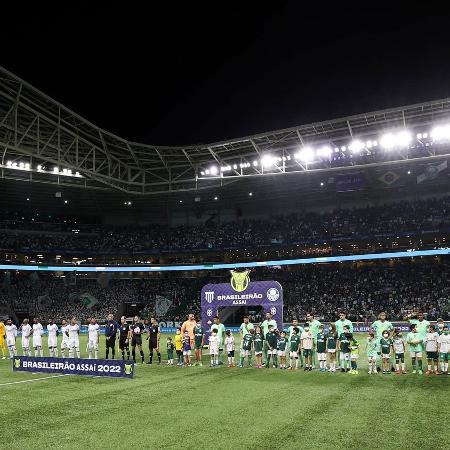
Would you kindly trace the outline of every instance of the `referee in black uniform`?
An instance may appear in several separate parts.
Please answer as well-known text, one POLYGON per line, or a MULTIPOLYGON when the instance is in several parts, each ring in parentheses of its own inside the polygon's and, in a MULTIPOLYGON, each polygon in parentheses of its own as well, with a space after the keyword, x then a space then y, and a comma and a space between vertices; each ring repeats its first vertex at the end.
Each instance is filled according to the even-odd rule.
POLYGON ((114 319, 113 313, 107 316, 107 321, 105 329, 106 343, 105 341, 106 347, 106 359, 110 358, 109 357, 109 351, 111 348, 112 355, 112 359, 115 359, 115 354, 116 336, 118 329, 118 323, 114 319))
POLYGON ((148 334, 147 338, 149 341, 149 351, 150 355, 149 364, 152 364, 153 360, 153 350, 156 350, 157 355, 158 359, 158 365, 162 364, 161 363, 160 342, 160 329, 156 320, 153 316, 150 320, 150 324, 147 330, 148 334))

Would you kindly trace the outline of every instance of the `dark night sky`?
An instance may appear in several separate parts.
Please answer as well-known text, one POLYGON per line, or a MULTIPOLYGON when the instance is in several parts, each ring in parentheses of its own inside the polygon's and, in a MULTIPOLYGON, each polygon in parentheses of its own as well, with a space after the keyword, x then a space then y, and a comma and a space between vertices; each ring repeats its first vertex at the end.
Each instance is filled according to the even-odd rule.
POLYGON ((129 139, 156 144, 188 144, 209 142, 367 111, 450 96, 450 61, 448 19, 444 14, 426 15, 423 9, 396 12, 389 9, 357 10, 345 7, 331 11, 324 6, 314 12, 280 2, 278 6, 231 6, 227 9, 186 6, 182 9, 173 2, 164 10, 123 10, 97 7, 83 10, 74 8, 51 14, 37 11, 24 17, 13 13, 2 30, 2 47, 0 64, 99 126, 129 139))

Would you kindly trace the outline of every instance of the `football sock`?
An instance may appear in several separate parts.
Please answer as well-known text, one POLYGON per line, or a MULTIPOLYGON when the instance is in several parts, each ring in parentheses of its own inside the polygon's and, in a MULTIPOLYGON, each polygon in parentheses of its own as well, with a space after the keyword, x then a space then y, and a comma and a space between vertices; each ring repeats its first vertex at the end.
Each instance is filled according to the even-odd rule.
POLYGON ((109 357, 109 347, 106 347, 106 359, 110 358, 109 357))
POLYGON ((251 356, 248 356, 248 365, 251 366, 251 360, 252 360, 251 356))
POLYGON ((416 358, 414 357, 412 357, 412 367, 414 371, 416 368, 416 358))
POLYGON ((153 349, 150 353, 149 361, 151 365, 153 361, 153 349))
POLYGON ((159 352, 157 352, 158 362, 161 363, 161 353, 159 352))
POLYGON ((142 361, 143 363, 144 361, 144 353, 141 349, 140 353, 142 361))
POLYGON ((136 361, 136 355, 134 347, 132 350, 132 356, 135 363, 136 361))
POLYGON ((419 370, 422 370, 423 366, 423 363, 421 359, 419 359, 418 362, 418 366, 419 370))
POLYGON ((244 360, 245 358, 241 356, 240 359, 240 365, 243 366, 244 364, 244 360))
POLYGON ((125 351, 123 350, 121 351, 122 355, 122 359, 125 360, 125 351))

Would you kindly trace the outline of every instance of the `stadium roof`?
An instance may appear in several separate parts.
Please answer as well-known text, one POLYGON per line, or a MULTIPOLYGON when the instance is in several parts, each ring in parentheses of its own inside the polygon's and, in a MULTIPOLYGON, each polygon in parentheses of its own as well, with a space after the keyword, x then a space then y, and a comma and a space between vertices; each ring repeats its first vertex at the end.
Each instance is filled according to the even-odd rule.
POLYGON ((370 167, 446 158, 449 154, 450 131, 445 121, 450 120, 450 99, 446 99, 341 118, 215 143, 184 146, 154 146, 128 141, 96 126, 0 66, 0 145, 2 149, 1 178, 120 191, 132 194, 146 195, 200 190, 222 186, 250 177, 270 176, 294 173, 311 173, 321 171, 346 171, 370 167))

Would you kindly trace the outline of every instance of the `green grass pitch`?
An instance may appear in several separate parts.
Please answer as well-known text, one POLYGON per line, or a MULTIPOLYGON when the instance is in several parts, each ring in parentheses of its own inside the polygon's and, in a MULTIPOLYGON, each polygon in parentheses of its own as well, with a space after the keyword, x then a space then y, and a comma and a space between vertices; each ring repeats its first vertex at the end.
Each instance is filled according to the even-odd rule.
MULTIPOLYGON (((68 376, 27 383, 12 384, 8 383, 44 377, 49 374, 12 373, 12 362, 0 360, 0 393, 2 406, 0 410, 1 442, 10 449, 36 448, 40 447, 110 449, 133 445, 138 448, 218 448, 222 449, 241 448, 307 448, 312 449, 419 448, 448 449, 450 444, 449 407, 450 377, 417 375, 368 375, 364 343, 359 360, 360 374, 356 375, 267 369, 211 368, 206 364, 202 367, 137 366, 134 379, 121 379, 68 376)), ((81 356, 85 356, 86 336, 81 336, 81 356)), ((163 360, 166 358, 165 345, 167 335, 162 335, 163 360)), ((102 336, 100 357, 104 357, 104 340, 102 336)), ((360 335, 360 342, 364 342, 365 336, 360 335)), ((205 353, 204 364, 209 361, 205 353)))

